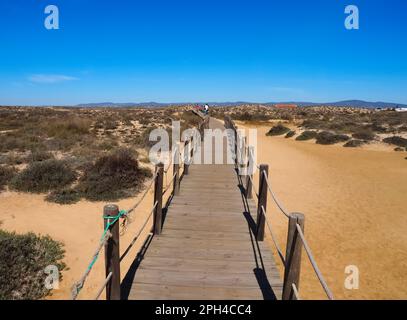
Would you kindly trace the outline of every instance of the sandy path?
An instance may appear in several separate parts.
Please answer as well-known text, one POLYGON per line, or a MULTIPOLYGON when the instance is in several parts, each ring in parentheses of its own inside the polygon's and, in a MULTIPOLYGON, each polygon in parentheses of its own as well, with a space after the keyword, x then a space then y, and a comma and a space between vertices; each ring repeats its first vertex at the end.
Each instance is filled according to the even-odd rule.
MULTIPOLYGON (((266 137, 265 134, 271 127, 257 127, 258 131, 258 162, 270 164, 270 177, 275 191, 288 210, 302 212, 306 215, 305 233, 317 261, 337 299, 407 299, 407 277, 404 273, 407 269, 407 210, 406 206, 407 184, 407 162, 404 158, 407 154, 390 151, 346 148, 339 146, 323 146, 308 142, 301 142, 281 137, 266 137), (358 290, 348 290, 344 288, 345 275, 344 270, 346 265, 356 265, 360 272, 360 286, 358 290)), ((307 259, 303 259, 303 273, 301 279, 301 290, 303 298, 326 298, 315 276, 307 259)), ((275 228, 280 244, 285 247, 287 225, 286 218, 278 212, 275 206, 269 206, 268 214, 275 228)), ((255 176, 256 185, 259 177, 255 176)))
MULTIPOLYGON (((53 294, 46 299, 70 299, 71 286, 78 280, 86 269, 97 246, 103 231, 103 224, 102 213, 105 202, 92 202, 82 201, 73 205, 64 205, 52 204, 44 201, 44 195, 34 195, 10 192, 2 192, 0 196, 0 220, 2 229, 19 233, 31 232, 50 235, 53 239, 63 242, 66 251, 64 261, 69 269, 63 271, 63 279, 60 284, 60 290, 53 290, 53 294)), ((126 233, 120 238, 120 248, 123 253, 147 218, 153 205, 153 187, 132 216, 134 221, 128 228, 126 233)), ((93 299, 104 279, 104 253, 103 249, 88 278, 78 298, 83 299, 93 299)), ((152 225, 152 218, 149 223, 129 253, 121 263, 121 274, 122 280, 146 237, 152 225)), ((117 202, 120 209, 127 209, 137 202, 138 197, 117 202)), ((169 169, 167 181, 171 180, 169 169)))

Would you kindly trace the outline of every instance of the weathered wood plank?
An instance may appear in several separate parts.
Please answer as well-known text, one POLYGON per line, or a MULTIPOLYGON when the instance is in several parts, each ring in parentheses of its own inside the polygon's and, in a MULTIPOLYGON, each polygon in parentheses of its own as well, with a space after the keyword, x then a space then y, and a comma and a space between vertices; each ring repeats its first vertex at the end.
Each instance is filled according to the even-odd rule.
POLYGON ((276 276, 271 276, 267 277, 267 280, 257 278, 254 271, 250 272, 251 273, 240 274, 224 272, 205 272, 183 271, 175 271, 157 272, 157 270, 140 269, 134 280, 134 283, 147 283, 152 284, 175 285, 197 287, 216 287, 222 284, 222 287, 237 287, 242 288, 246 287, 257 288, 262 288, 275 285, 280 285, 281 283, 280 278, 276 276))
POLYGON ((229 299, 236 300, 262 300, 265 298, 260 289, 254 288, 235 288, 213 287, 201 287, 179 286, 178 285, 174 286, 151 284, 139 284, 130 291, 130 299, 139 300, 166 300, 170 299, 181 300, 225 300, 229 299))

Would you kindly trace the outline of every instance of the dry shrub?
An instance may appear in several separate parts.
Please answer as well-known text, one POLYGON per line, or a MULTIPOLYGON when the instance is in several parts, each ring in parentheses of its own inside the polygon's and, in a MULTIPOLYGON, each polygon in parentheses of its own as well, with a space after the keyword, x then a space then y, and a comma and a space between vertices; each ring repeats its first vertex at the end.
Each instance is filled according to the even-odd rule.
POLYGON ((60 272, 66 267, 62 260, 64 256, 64 251, 60 242, 56 242, 48 236, 38 236, 32 233, 20 235, 0 230, 0 300, 36 300, 42 298, 51 292, 46 288, 44 282, 45 276, 44 269, 49 265, 55 265, 60 272))
POLYGON ((277 125, 272 127, 266 134, 268 136, 274 136, 281 135, 285 134, 290 131, 290 129, 281 124, 277 124, 277 125))
POLYGON ((392 144, 400 147, 404 147, 407 148, 407 139, 404 138, 399 136, 391 136, 393 137, 388 137, 383 139, 383 143, 384 142, 388 144, 392 144))
POLYGON ((12 188, 19 191, 37 193, 47 192, 53 190, 59 189, 68 185, 75 181, 76 177, 76 173, 63 161, 51 159, 43 161, 31 163, 28 167, 18 174, 11 180, 10 185, 12 188))
POLYGON ((326 145, 335 144, 335 143, 348 141, 350 139, 349 136, 341 134, 336 134, 331 132, 325 131, 321 131, 323 132, 318 133, 316 137, 316 143, 319 144, 326 145))
POLYGON ((296 138, 296 140, 301 141, 310 140, 316 138, 318 132, 310 130, 307 130, 303 132, 296 138))
POLYGON ((5 187, 13 177, 15 175, 15 171, 14 169, 0 166, 0 191, 4 190, 5 187))
POLYGON ((109 155, 101 157, 92 165, 85 169, 84 174, 79 183, 78 190, 86 199, 94 201, 113 201, 130 196, 136 191, 140 190, 146 178, 152 176, 151 171, 140 167, 138 162, 135 157, 133 152, 127 149, 119 149, 109 155))
POLYGON ((344 147, 359 147, 366 143, 365 141, 361 140, 360 140, 355 139, 351 140, 344 144, 344 147))

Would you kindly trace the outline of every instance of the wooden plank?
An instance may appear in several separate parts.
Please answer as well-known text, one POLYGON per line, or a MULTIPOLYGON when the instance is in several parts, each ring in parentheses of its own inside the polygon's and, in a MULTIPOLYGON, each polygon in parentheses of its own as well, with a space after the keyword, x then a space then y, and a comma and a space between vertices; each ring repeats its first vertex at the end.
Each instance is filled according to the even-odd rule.
MULTIPOLYGON (((187 259, 199 258, 202 259, 218 259, 222 260, 222 259, 234 261, 255 261, 256 258, 258 258, 254 252, 249 250, 245 250, 233 251, 227 250, 220 248, 205 248, 193 249, 186 247, 181 247, 171 248, 162 246, 158 246, 154 245, 149 248, 146 256, 171 257, 181 257, 187 259)), ((271 252, 267 251, 268 252, 262 252, 261 256, 263 260, 269 260, 273 261, 274 259, 271 252)))
POLYGON ((242 274, 234 274, 226 272, 219 272, 213 273, 207 272, 173 271, 160 272, 160 270, 154 270, 140 269, 137 273, 133 283, 144 283, 166 285, 176 285, 196 287, 216 287, 222 284, 222 287, 236 287, 243 288, 247 287, 254 288, 262 288, 272 286, 279 286, 281 282, 279 277, 272 276, 268 276, 266 282, 257 278, 254 272, 242 274))
POLYGON ((227 299, 236 300, 263 300, 264 298, 262 291, 256 288, 235 288, 213 287, 197 287, 173 285, 173 286, 154 284, 139 284, 130 291, 130 299, 139 300, 167 300, 171 299, 180 300, 229 300, 227 299))
MULTIPOLYGON (((262 243, 251 242, 250 239, 243 239, 242 236, 239 240, 221 239, 188 239, 188 248, 210 248, 230 250, 240 250, 244 251, 246 250, 253 251, 257 251, 259 248, 264 249, 264 248, 268 249, 267 246, 262 243)), ((183 238, 179 238, 161 236, 155 239, 155 246, 164 247, 176 247, 183 246, 185 242, 183 238)))
POLYGON ((176 257, 154 257, 152 256, 145 259, 140 267, 142 269, 169 271, 180 271, 203 272, 225 272, 243 274, 253 269, 258 268, 265 270, 266 274, 273 272, 279 273, 274 263, 267 260, 263 267, 261 264, 257 265, 255 261, 237 261, 223 260, 201 259, 188 259, 176 257))

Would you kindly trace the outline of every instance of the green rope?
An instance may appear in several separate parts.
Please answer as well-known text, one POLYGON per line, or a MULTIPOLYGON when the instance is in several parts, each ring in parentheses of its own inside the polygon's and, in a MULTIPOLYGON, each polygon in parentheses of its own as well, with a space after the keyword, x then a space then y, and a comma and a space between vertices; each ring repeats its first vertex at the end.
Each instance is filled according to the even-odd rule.
MULTIPOLYGON (((120 210, 117 216, 103 216, 103 219, 107 219, 112 221, 108 221, 105 228, 102 236, 100 241, 102 242, 104 240, 107 233, 110 227, 115 224, 118 220, 124 216, 126 216, 128 212, 125 210, 120 210)), ((98 251, 97 253, 93 258, 86 270, 86 273, 90 272, 90 271, 98 259, 99 253, 98 251)), ((78 283, 74 285, 74 293, 75 297, 78 295, 81 290, 83 286, 84 281, 83 279, 82 283, 78 283)))
MULTIPOLYGON (((103 240, 105 237, 107 232, 111 226, 115 223, 122 217, 128 214, 126 210, 120 210, 117 216, 104 216, 103 218, 107 220, 108 219, 113 219, 112 221, 108 221, 105 228, 102 236, 100 241, 104 241, 103 240)), ((99 253, 98 253, 90 263, 87 269, 88 272, 93 266, 97 260, 99 253)))

